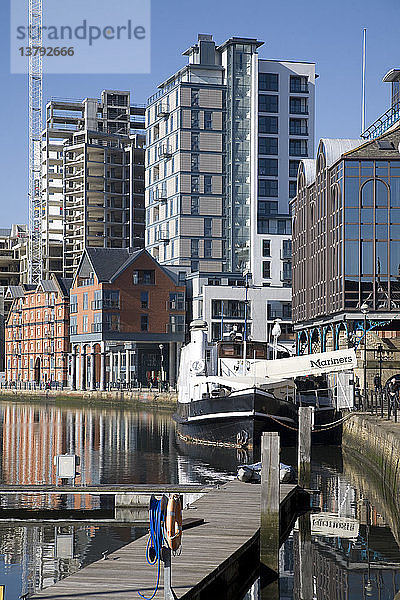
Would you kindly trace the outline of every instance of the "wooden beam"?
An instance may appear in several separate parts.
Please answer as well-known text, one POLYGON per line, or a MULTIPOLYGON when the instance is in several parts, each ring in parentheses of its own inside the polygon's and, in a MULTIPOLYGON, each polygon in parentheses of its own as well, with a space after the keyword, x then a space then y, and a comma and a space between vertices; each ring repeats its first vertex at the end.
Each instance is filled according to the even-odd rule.
POLYGON ((260 561, 265 574, 261 579, 262 597, 274 600, 279 600, 279 557, 280 535, 280 520, 279 516, 280 504, 280 438, 278 432, 271 432, 262 434, 261 451, 262 468, 261 473, 261 517, 260 540, 260 561))

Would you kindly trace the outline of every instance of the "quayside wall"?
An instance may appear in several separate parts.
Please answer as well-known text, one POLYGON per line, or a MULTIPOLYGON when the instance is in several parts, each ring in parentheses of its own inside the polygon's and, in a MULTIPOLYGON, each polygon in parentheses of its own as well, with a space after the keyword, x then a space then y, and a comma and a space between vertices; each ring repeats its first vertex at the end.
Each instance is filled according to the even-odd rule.
POLYGON ((370 415, 355 414, 343 424, 343 454, 344 472, 375 505, 384 517, 386 522, 390 527, 397 542, 400 546, 400 423, 395 423, 377 418, 370 415))

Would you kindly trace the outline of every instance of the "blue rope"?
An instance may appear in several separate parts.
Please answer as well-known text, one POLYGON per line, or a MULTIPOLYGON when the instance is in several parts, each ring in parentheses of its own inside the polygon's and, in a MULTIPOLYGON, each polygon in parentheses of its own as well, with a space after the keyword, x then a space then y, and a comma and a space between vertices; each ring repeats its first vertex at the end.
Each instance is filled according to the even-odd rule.
POLYGON ((160 565, 162 557, 162 549, 164 538, 163 530, 164 526, 164 513, 163 508, 164 496, 161 500, 157 500, 153 495, 150 500, 149 516, 150 518, 150 526, 149 537, 146 550, 146 559, 149 565, 154 565, 157 561, 157 576, 156 585, 153 594, 149 597, 144 596, 139 591, 138 594, 145 600, 151 600, 154 598, 158 591, 160 580, 160 565))

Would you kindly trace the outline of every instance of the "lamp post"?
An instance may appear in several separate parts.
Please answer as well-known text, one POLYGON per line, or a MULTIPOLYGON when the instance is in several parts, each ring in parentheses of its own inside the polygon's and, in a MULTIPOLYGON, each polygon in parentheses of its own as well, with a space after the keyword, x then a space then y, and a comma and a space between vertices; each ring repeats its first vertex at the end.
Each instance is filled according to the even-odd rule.
POLYGON ((364 397, 364 409, 367 403, 367 316, 369 312, 369 305, 365 302, 361 305, 360 309, 363 314, 364 318, 364 363, 363 375, 364 397))
POLYGON ((243 274, 245 278, 245 304, 244 309, 245 315, 243 343, 243 375, 245 375, 247 371, 246 369, 247 353, 247 334, 248 302, 248 295, 249 281, 251 280, 252 276, 251 272, 247 268, 243 274))
POLYGON ((164 377, 164 367, 163 360, 164 362, 163 350, 164 346, 163 344, 159 344, 160 353, 161 357, 161 374, 160 389, 161 391, 163 387, 164 377))

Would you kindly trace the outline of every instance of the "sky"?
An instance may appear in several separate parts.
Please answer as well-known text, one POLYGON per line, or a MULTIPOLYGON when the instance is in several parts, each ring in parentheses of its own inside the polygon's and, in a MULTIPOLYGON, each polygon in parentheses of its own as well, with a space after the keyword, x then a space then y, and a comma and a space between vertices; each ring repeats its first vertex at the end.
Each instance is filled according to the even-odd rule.
MULTIPOLYGON (((268 0, 198 0, 194 2, 178 0, 151 0, 151 74, 101 75, 47 75, 44 79, 44 102, 52 97, 69 98, 98 97, 102 89, 130 89, 132 102, 142 103, 157 90, 157 85, 187 62, 181 53, 196 41, 198 33, 212 34, 218 44, 233 36, 258 38, 266 43, 258 50, 261 58, 315 62, 319 77, 316 83, 316 139, 323 137, 359 137, 361 114, 361 62, 363 27, 367 28, 367 75, 366 79, 367 109, 367 126, 388 109, 390 100, 390 84, 381 82, 383 76, 390 68, 400 68, 399 24, 400 20, 400 0, 337 0, 333 2, 317 0, 281 0, 272 2, 268 0)), ((10 73, 10 7, 7 0, 2 0, 0 7, 1 50, 0 54, 1 86, 1 161, 2 181, 0 203, 0 228, 27 221, 28 141, 28 77, 10 73)), ((118 12, 118 0, 111 4, 118 12)), ((84 16, 85 0, 80 2, 84 16)))

